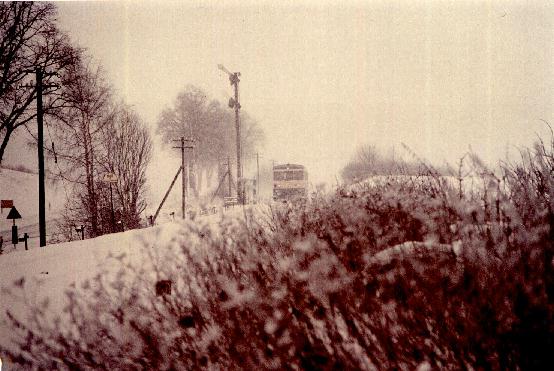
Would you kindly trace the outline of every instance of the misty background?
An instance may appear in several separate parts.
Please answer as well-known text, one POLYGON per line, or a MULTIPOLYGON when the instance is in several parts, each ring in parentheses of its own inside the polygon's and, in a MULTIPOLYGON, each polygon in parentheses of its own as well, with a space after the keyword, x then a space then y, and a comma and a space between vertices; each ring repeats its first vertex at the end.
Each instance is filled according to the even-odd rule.
MULTIPOLYGON (((260 153, 262 167, 288 162, 306 165, 312 182, 336 182, 342 168, 360 145, 373 144, 385 151, 393 150, 401 156, 403 142, 420 157, 438 165, 456 161, 470 148, 491 165, 507 155, 515 156, 519 146, 528 145, 548 128, 542 120, 552 123, 554 98, 554 6, 549 2, 372 2, 368 4, 357 2, 284 2, 280 4, 232 2, 140 2, 58 2, 60 26, 103 67, 117 94, 134 107, 154 132, 161 111, 172 105, 178 93, 188 84, 200 87, 211 98, 226 102, 232 93, 227 76, 216 67, 220 62, 233 72, 241 72, 240 97, 242 108, 254 118, 265 132, 264 148, 260 153)), ((162 147, 158 137, 149 171, 150 188, 156 200, 160 199, 180 164, 179 151, 162 147)), ((5 163, 36 167, 36 153, 25 148, 26 134, 21 130, 17 139, 9 143, 5 163)), ((255 168, 254 154, 245 153, 245 171, 250 176, 255 168)))

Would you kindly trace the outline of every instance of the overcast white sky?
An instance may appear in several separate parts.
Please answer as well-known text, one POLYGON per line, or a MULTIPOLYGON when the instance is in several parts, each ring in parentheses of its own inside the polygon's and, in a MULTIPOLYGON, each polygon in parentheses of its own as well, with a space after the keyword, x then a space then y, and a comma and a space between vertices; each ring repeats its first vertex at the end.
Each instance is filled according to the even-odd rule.
POLYGON ((531 143, 537 133, 546 132, 541 119, 554 123, 554 7, 550 1, 449 2, 429 1, 407 2, 285 2, 276 7, 273 3, 213 2, 69 2, 59 3, 60 25, 102 65, 116 90, 153 126, 163 108, 172 104, 178 92, 189 82, 200 87, 213 97, 226 101, 232 92, 227 77, 217 69, 218 62, 243 75, 240 86, 242 107, 260 122, 267 136, 263 159, 307 164, 314 180, 333 178, 359 144, 370 143, 385 147, 405 143, 420 156, 436 162, 457 160, 469 147, 490 162, 505 156, 507 148, 531 143))

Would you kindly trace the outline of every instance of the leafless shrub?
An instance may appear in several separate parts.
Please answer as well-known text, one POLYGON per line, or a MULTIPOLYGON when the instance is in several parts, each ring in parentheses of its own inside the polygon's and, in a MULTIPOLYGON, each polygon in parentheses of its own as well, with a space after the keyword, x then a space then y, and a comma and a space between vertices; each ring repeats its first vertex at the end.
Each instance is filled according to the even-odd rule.
POLYGON ((48 322, 45 307, 37 307, 27 322, 12 316, 12 327, 18 340, 14 349, 6 350, 13 362, 31 367, 121 369, 238 369, 243 368, 284 369, 413 369, 425 364, 442 369, 541 369, 549 366, 554 338, 553 282, 552 149, 540 144, 523 162, 504 168, 507 187, 499 189, 499 205, 488 212, 483 197, 460 199, 457 187, 439 186, 430 179, 394 178, 379 184, 339 190, 333 195, 317 195, 310 204, 276 206, 261 219, 246 213, 244 221, 227 219, 216 226, 185 224, 167 246, 142 246, 148 258, 138 265, 121 256, 114 260, 121 269, 115 274, 104 273, 81 288, 68 292, 68 305, 62 322, 48 322), (171 293, 156 295, 156 282, 171 280, 171 293))

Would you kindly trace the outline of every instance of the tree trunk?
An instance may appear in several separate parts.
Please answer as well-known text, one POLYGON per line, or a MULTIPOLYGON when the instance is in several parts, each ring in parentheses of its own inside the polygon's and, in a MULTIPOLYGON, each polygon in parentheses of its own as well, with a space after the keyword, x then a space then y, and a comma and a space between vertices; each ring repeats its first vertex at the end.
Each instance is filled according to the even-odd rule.
POLYGON ((91 233, 94 238, 98 235, 97 202, 94 180, 94 169, 93 154, 90 131, 90 127, 88 123, 88 120, 84 119, 83 138, 84 139, 83 144, 84 148, 85 168, 87 183, 88 202, 89 216, 91 224, 91 233))
POLYGON ((2 163, 2 161, 5 150, 7 147, 8 142, 11 134, 11 132, 8 127, 7 129, 6 127, 6 133, 3 139, 2 138, 2 142, 0 145, 0 166, 2 163))

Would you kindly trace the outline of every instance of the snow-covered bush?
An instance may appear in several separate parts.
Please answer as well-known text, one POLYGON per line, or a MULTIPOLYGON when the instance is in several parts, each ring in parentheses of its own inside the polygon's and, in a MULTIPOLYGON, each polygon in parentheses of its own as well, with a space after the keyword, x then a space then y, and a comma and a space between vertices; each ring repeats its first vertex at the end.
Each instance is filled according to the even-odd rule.
POLYGON ((68 306, 60 321, 48 321, 47 303, 37 307, 27 322, 12 317, 12 327, 19 340, 13 349, 5 350, 14 362, 26 366, 57 369, 297 369, 410 369, 434 367, 448 369, 540 369, 548 366, 554 346, 554 283, 553 150, 542 145, 523 162, 504 168, 504 188, 492 186, 496 193, 486 191, 479 197, 461 199, 457 190, 433 177, 420 181, 392 179, 377 185, 339 190, 331 196, 320 196, 305 204, 277 206, 265 212, 253 211, 240 220, 227 218, 217 226, 184 223, 168 244, 136 246, 145 255, 140 264, 125 256, 113 257, 119 273, 107 273, 68 293, 68 306), (171 280, 170 293, 156 293, 156 282, 171 280))

